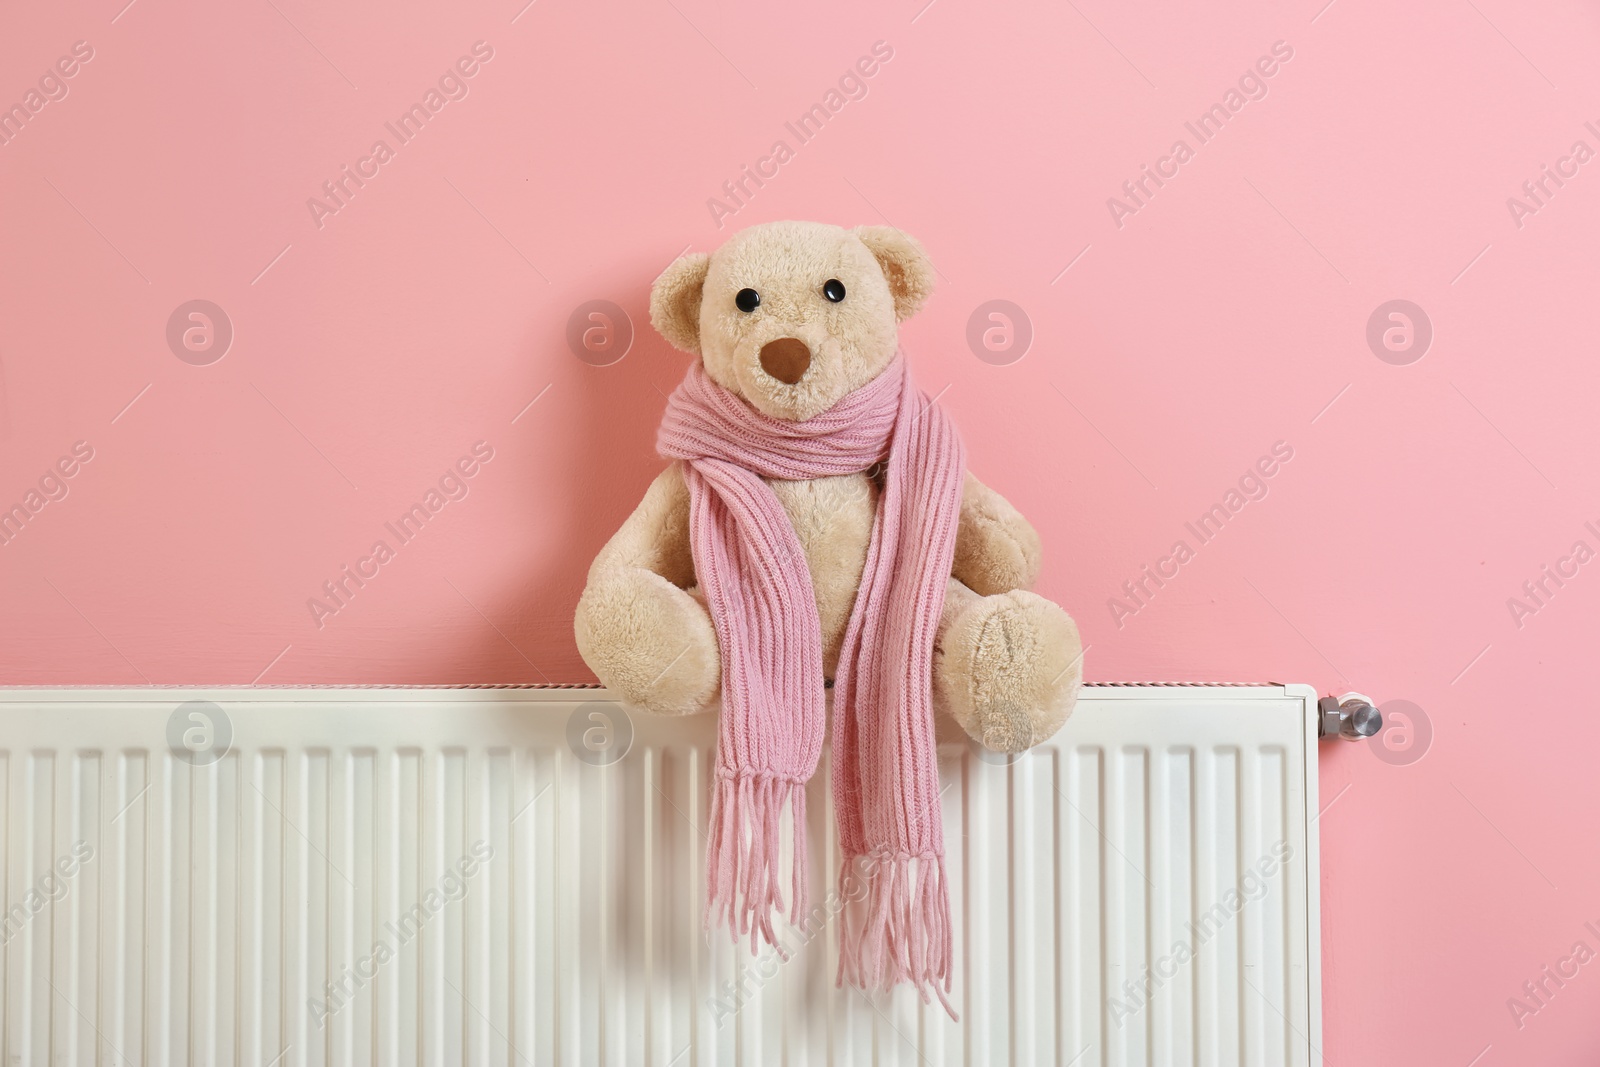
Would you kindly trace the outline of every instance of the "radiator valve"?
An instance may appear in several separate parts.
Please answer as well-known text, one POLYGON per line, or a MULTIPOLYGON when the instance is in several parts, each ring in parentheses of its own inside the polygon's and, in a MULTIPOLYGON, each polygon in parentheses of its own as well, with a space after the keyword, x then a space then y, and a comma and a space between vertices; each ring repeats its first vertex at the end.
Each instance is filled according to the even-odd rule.
POLYGON ((1341 737, 1347 740, 1357 740, 1375 735, 1382 728, 1382 714, 1370 699, 1359 693, 1348 693, 1340 697, 1326 696, 1319 700, 1319 736, 1323 738, 1341 737))

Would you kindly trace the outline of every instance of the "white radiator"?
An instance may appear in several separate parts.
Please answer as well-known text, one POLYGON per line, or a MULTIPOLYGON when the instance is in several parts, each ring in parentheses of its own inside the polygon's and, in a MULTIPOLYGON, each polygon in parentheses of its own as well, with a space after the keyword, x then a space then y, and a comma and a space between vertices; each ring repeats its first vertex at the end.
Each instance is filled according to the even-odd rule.
MULTIPOLYGON (((827 926, 786 963, 702 931, 703 846, 714 717, 631 719, 594 689, 0 689, 0 862, 4 862, 3 1059, 4 1065, 596 1064, 1031 1064, 1320 1065, 1316 694, 1306 686, 1090 686, 1061 734, 1013 763, 976 756, 952 724, 940 724, 944 812, 957 951, 953 1022, 903 989, 887 1000, 835 989, 836 933, 827 926)), ((825 766, 810 788, 816 900, 826 902, 837 871, 825 766)))

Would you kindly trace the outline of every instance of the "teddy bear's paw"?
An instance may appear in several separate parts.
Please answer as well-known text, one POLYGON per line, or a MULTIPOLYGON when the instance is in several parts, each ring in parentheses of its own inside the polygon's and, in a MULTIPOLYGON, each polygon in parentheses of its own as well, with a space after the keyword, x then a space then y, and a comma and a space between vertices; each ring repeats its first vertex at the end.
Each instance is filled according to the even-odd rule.
POLYGON ((716 636, 706 607, 692 595, 658 575, 636 567, 592 579, 579 602, 574 626, 579 652, 604 685, 629 705, 655 714, 692 714, 706 710, 717 696, 720 680, 720 661, 716 636))
POLYGON ((975 597, 948 613, 935 653, 934 680, 936 696, 968 734, 988 749, 999 752, 1019 752, 1053 736, 1074 708, 1082 674, 1082 648, 1076 625, 1062 608, 1030 592, 1018 590, 986 597, 975 597))

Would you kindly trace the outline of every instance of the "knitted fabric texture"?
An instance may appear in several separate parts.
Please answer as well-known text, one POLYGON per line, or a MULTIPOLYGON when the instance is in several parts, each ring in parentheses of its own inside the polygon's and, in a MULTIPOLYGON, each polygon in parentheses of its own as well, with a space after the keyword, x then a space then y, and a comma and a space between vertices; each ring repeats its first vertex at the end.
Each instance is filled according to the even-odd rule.
POLYGON ((748 933, 754 953, 757 935, 786 955, 773 930, 772 914, 783 910, 779 848, 781 811, 791 812, 793 849, 788 920, 811 934, 827 914, 809 915, 805 785, 816 770, 825 731, 826 703, 820 627, 806 556, 783 507, 765 479, 800 480, 859 473, 882 463, 883 486, 856 599, 845 633, 834 685, 832 791, 844 861, 840 868, 841 934, 839 981, 877 990, 912 981, 927 1001, 930 991, 950 1010, 952 944, 931 695, 933 648, 953 556, 965 464, 962 444, 942 411, 913 386, 899 355, 881 375, 811 420, 793 422, 767 416, 711 380, 697 361, 669 401, 657 442, 661 455, 681 461, 689 493, 692 557, 720 645, 722 701, 708 849, 707 922, 726 920, 735 937, 748 933))

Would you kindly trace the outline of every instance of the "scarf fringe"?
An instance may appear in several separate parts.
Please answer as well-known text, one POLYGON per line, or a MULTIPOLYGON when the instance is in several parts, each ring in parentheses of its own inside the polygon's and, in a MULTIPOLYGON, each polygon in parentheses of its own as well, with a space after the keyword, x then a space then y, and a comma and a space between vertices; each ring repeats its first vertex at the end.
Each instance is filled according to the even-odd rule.
POLYGON ((711 832, 707 853, 707 893, 705 922, 708 928, 724 921, 735 941, 748 934, 752 956, 758 952, 758 937, 773 947, 785 962, 790 958, 788 950, 773 933, 772 915, 784 911, 779 850, 781 843, 781 814, 787 804, 792 818, 793 857, 791 866, 789 922, 797 927, 808 906, 807 891, 809 876, 806 839, 806 798, 804 782, 771 772, 718 771, 712 799, 711 832))
POLYGON ((841 919, 838 985, 849 984, 868 992, 887 991, 902 982, 914 983, 924 1003, 931 1003, 930 991, 954 1022, 960 1021, 947 996, 952 988, 952 933, 943 856, 937 853, 882 852, 847 858, 840 871, 838 892, 847 905, 841 919))

